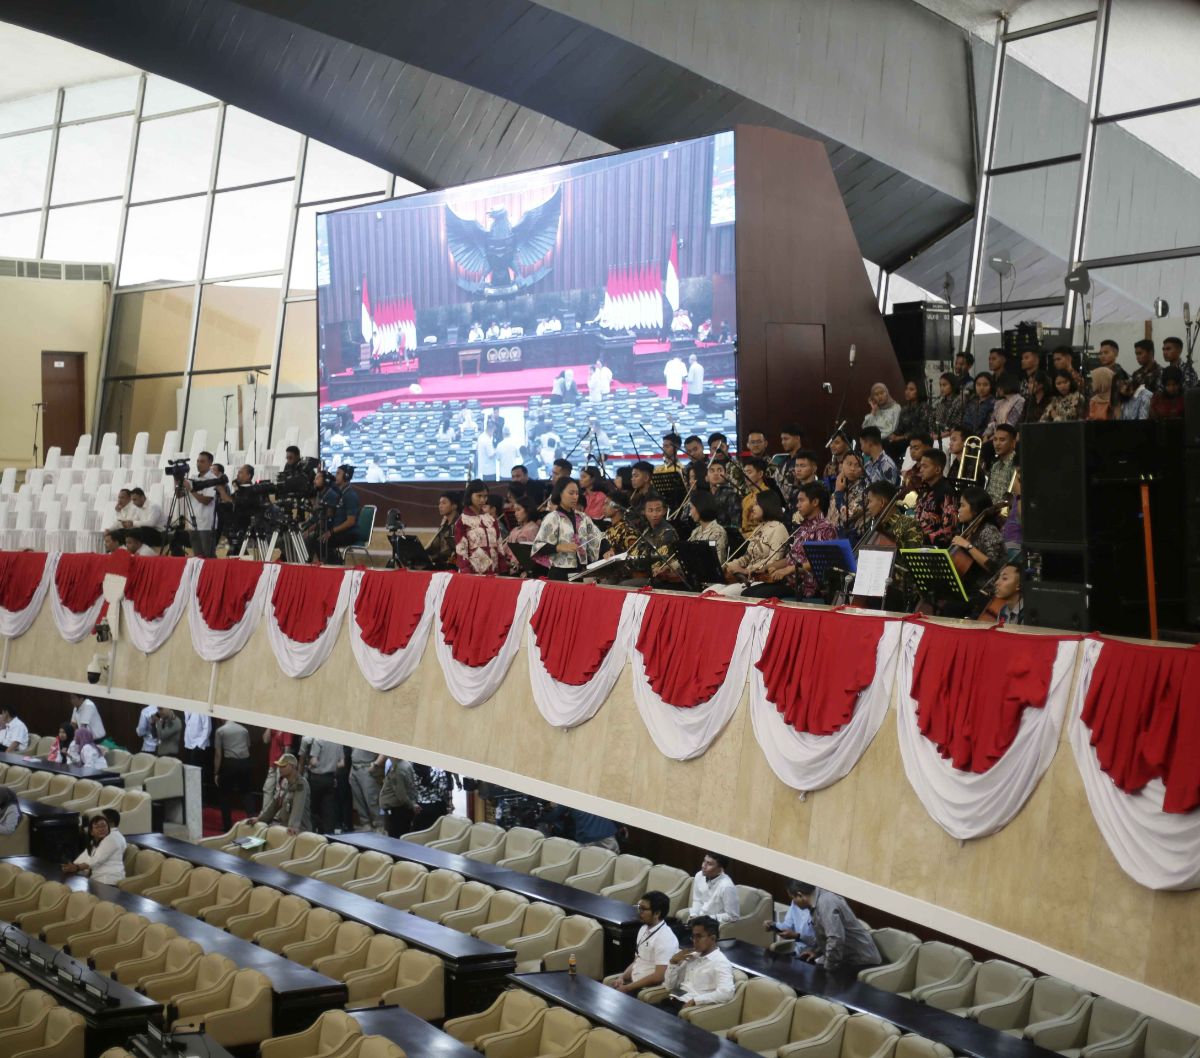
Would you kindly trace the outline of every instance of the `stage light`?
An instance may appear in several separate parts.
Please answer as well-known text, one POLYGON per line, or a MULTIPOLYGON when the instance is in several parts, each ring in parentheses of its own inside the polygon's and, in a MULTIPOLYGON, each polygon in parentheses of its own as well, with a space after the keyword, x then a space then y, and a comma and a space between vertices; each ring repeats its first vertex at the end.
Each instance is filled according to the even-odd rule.
POLYGON ((1082 266, 1077 266, 1068 272, 1065 278, 1065 285, 1067 289, 1081 295, 1086 294, 1091 290, 1090 276, 1087 269, 1082 266))
POLYGON ((1007 253, 991 254, 988 259, 988 266, 1001 277, 1006 277, 1013 272, 1013 265, 1010 258, 1007 253))
POLYGON ((1160 319, 1165 317, 1169 314, 1170 308, 1169 303, 1161 297, 1157 297, 1153 302, 1153 306, 1155 317, 1160 319))

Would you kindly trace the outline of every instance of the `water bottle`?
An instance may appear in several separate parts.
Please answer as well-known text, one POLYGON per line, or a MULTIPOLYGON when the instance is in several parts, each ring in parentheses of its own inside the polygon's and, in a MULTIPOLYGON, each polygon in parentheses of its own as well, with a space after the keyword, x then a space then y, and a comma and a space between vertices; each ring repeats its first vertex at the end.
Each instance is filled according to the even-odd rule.
POLYGON ((568 976, 575 977, 577 973, 577 962, 575 954, 573 953, 569 955, 568 962, 568 976))

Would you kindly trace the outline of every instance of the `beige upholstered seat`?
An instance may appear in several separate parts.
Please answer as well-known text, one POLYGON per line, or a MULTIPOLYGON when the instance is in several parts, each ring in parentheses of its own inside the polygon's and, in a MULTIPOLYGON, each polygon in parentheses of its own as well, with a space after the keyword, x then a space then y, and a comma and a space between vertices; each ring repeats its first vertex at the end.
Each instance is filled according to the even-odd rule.
POLYGON ((128 835, 150 833, 153 829, 152 804, 151 797, 143 790, 125 790, 118 806, 121 816, 121 831, 128 835))
MULTIPOLYGON (((651 869, 645 883, 645 891, 661 891, 667 896, 669 903, 668 917, 677 915, 680 910, 689 906, 690 901, 693 876, 687 872, 675 867, 663 864, 654 864, 651 869)), ((640 899, 640 893, 634 899, 640 899)))
POLYGON ((479 849, 471 850, 466 853, 467 858, 495 864, 502 860, 515 859, 522 861, 527 860, 536 855, 545 838, 539 831, 524 827, 513 827, 504 833, 500 842, 479 849))
POLYGON ((364 973, 347 980, 348 1006, 385 1005, 397 1005, 426 1020, 439 1020, 444 1017, 445 1005, 444 967, 441 958, 430 953, 410 948, 400 953, 399 958, 390 964, 390 969, 364 973))
POLYGON ((148 975, 139 980, 139 987, 149 998, 162 1003, 170 1002, 177 996, 205 991, 220 981, 230 976, 238 970, 237 964, 225 956, 215 953, 208 953, 176 969, 148 975))
POLYGON ((6 912, 3 916, 3 920, 21 925, 26 914, 50 912, 52 917, 64 911, 70 896, 70 890, 60 882, 46 881, 31 892, 25 898, 5 902, 6 912))
MULTIPOLYGON (((535 946, 546 945, 540 950, 549 950, 557 935, 558 923, 566 914, 559 906, 537 901, 522 908, 520 916, 507 921, 476 926, 471 932, 479 939, 504 947, 508 947, 517 952, 517 962, 523 961, 522 952, 531 952, 535 946)), ((528 954, 525 961, 535 956, 528 954)))
POLYGON ((537 842, 524 852, 520 853, 514 852, 503 855, 497 862, 498 866, 529 874, 539 867, 558 863, 575 855, 579 847, 578 843, 561 837, 549 837, 537 842))
POLYGON ((446 911, 453 909, 458 890, 465 882, 463 876, 455 872, 442 869, 438 869, 415 878, 408 886, 381 894, 377 899, 388 906, 404 910, 408 910, 420 903, 434 904, 440 901, 448 901, 445 906, 446 911))
POLYGON ((1200 1037, 1153 1018, 1147 1021, 1130 1042, 1103 1044, 1088 1049, 1086 1058, 1200 1058, 1200 1037))
POLYGON ((18 1003, 21 997, 29 988, 29 984, 25 979, 14 973, 5 972, 0 974, 0 1024, 2 1024, 7 1014, 8 1009, 18 1003))
POLYGON ((154 754, 139 752, 132 755, 128 768, 124 773, 122 777, 123 784, 126 789, 141 789, 146 779, 153 775, 155 765, 158 759, 154 754))
POLYGON ((82 934, 74 934, 70 936, 68 943, 70 954, 80 960, 90 957, 100 948, 110 945, 125 945, 138 940, 150 925, 149 920, 141 915, 132 913, 126 913, 119 916, 103 928, 90 930, 82 934))
POLYGON ((326 843, 315 848, 306 855, 284 861, 277 866, 287 872, 311 877, 316 872, 328 869, 333 870, 353 861, 358 855, 357 849, 343 843, 326 843))
POLYGON ((869 932, 882 958, 881 966, 871 968, 873 972, 881 973, 905 970, 910 963, 915 961, 921 941, 914 934, 889 927, 869 932))
POLYGON ((240 820, 228 831, 222 834, 200 839, 198 844, 204 847, 236 852, 241 850, 225 848, 234 841, 242 838, 256 836, 262 834, 267 828, 266 824, 244 820, 240 820))
POLYGON ((273 994, 269 978, 255 970, 246 969, 238 971, 231 977, 218 982, 210 989, 181 996, 173 1005, 175 1017, 170 1027, 176 1032, 199 1032, 201 1025, 208 1036, 226 1048, 255 1045, 271 1033, 273 994))
POLYGON ((471 909, 456 911, 442 916, 441 924, 462 932, 473 933, 478 928, 488 925, 495 925, 503 927, 514 927, 522 921, 528 901, 526 897, 508 891, 500 890, 493 892, 486 902, 471 909))
POLYGON ((132 764, 132 754, 124 749, 106 747, 103 751, 106 761, 106 769, 120 775, 126 774, 132 764))
POLYGON ((959 982, 926 989, 922 998, 925 1003, 959 1016, 974 1017, 974 1012, 978 1007, 1017 998, 1021 991, 1032 986, 1032 974, 1025 968, 999 959, 974 964, 959 982))
POLYGON ((9 1058, 84 1058, 86 1023, 83 1016, 64 1007, 52 1006, 36 1021, 26 1026, 0 1031, 0 1053, 9 1058))
POLYGON ((510 1033, 525 1028, 548 1006, 544 1000, 521 988, 514 988, 503 991, 489 1007, 479 1013, 446 1020, 442 1030, 469 1047, 480 1049, 480 1039, 492 1035, 510 1033))
POLYGON ((182 762, 176 757, 163 756, 157 758, 151 773, 143 778, 142 787, 155 801, 182 798, 184 794, 184 775, 182 762))
POLYGON ((859 980, 878 988, 921 1001, 927 992, 958 982, 966 976, 974 964, 969 953, 962 948, 937 941, 931 941, 919 945, 915 959, 888 968, 874 967, 859 972, 859 980))
POLYGON ((43 795, 49 792, 50 783, 54 776, 53 772, 38 771, 31 773, 30 777, 24 786, 19 792, 20 797, 29 800, 37 800, 43 795))
MULTIPOLYGON (((4 784, 11 790, 19 795, 23 796, 23 791, 32 779, 33 774, 31 770, 19 765, 9 765, 4 778, 4 784)), ((73 788, 75 780, 71 780, 73 788)))
POLYGON ((17 878, 28 873, 15 864, 0 861, 0 900, 7 899, 11 894, 17 878))
POLYGON ((536 865, 527 869, 533 876, 560 883, 574 873, 581 846, 575 841, 560 837, 549 837, 540 847, 536 865))
POLYGON ((361 1028, 353 1017, 341 1010, 327 1010, 318 1017, 309 1028, 302 1032, 285 1036, 278 1036, 263 1041, 259 1051, 259 1058, 325 1058, 343 1050, 361 1034, 361 1028))
POLYGON ((44 991, 25 988, 21 990, 0 1012, 0 1031, 6 1031, 15 1028, 29 1026, 39 1021, 46 1012, 57 1005, 53 997, 44 991))
MULTIPOLYGON (((577 973, 599 980, 603 979, 603 932, 598 922, 593 919, 577 915, 565 916, 560 922, 552 946, 543 952, 517 963, 517 972, 535 972, 544 968, 547 972, 568 970, 570 955, 575 955, 577 973)), ((526 946, 525 955, 531 946, 526 946)))
POLYGON ((466 855, 472 853, 487 853, 503 845, 505 834, 504 829, 492 823, 473 823, 470 828, 455 837, 427 842, 429 848, 435 848, 447 852, 466 855))
POLYGON ((242 875, 223 871, 218 877, 214 886, 205 888, 198 892, 174 898, 169 903, 173 909, 195 917, 201 917, 206 910, 232 901, 251 887, 251 880, 242 875))
POLYGON ((868 1014, 855 1014, 840 1023, 828 1039, 814 1040, 785 1045, 777 1050, 778 1058, 883 1058, 891 1058, 901 1032, 890 1023, 868 1014))
POLYGON ((342 920, 336 913, 324 908, 313 908, 304 912, 288 924, 255 933, 255 940, 261 947, 280 954, 285 947, 292 944, 331 939, 335 930, 342 920))
POLYGON ((352 1043, 349 1048, 337 1053, 336 1058, 409 1058, 401 1047, 383 1035, 371 1035, 361 1037, 352 1043))
POLYGON ((61 806, 64 810, 73 811, 84 814, 94 807, 99 798, 101 787, 99 783, 90 779, 78 779, 75 784, 71 798, 63 802, 61 806))
POLYGON ((174 900, 214 894, 223 873, 210 867, 198 866, 189 871, 174 882, 151 887, 145 890, 142 895, 164 905, 171 906, 174 900))
MULTIPOLYGON (((120 811, 120 806, 126 793, 120 785, 102 786, 98 798, 94 807, 94 811, 101 812, 109 807, 120 811)), ((122 832, 124 832, 124 819, 122 815, 122 832)))
POLYGON ((432 921, 440 921, 449 914, 459 912, 469 912, 483 914, 489 900, 496 890, 491 887, 477 881, 466 881, 463 885, 454 887, 445 895, 437 898, 424 900, 412 906, 409 912, 432 921))
POLYGON ((155 953, 142 958, 121 962, 115 965, 112 972, 121 982, 132 987, 139 986, 144 979, 153 975, 174 973, 182 970, 203 955, 203 949, 197 942, 183 937, 175 937, 155 953))
POLYGON ((784 1003, 771 1015, 758 1021, 740 1025, 728 1033, 728 1037, 744 1048, 772 1058, 792 1045, 806 1043, 823 1044, 840 1037, 842 1026, 848 1016, 847 1011, 840 1005, 816 996, 802 996, 790 1004, 784 1003))
POLYGON ((118 886, 126 889, 125 883, 155 885, 163 864, 167 858, 155 850, 139 849, 133 845, 127 845, 125 852, 125 877, 118 886))
POLYGON ((281 867, 285 862, 305 859, 328 843, 328 839, 323 835, 305 831, 295 835, 286 835, 286 828, 277 828, 284 830, 285 838, 279 844, 275 844, 277 827, 270 827, 266 835, 268 845, 260 851, 252 853, 250 857, 252 861, 265 866, 281 867))
POLYGON ((308 940, 289 943, 282 948, 281 954, 292 962, 311 967, 319 959, 329 956, 346 955, 367 944, 374 932, 368 927, 357 922, 341 921, 330 933, 308 940))
POLYGON ((795 999, 795 990, 779 982, 766 978, 754 978, 738 984, 733 999, 724 1003, 707 1004, 683 1009, 680 1016, 701 1028, 707 1029, 725 1037, 736 1027, 771 1018, 784 1009, 790 1009, 790 1001, 795 999))
POLYGON ((900 1037, 893 1053, 893 1058, 953 1058, 953 1052, 943 1044, 925 1038, 918 1035, 907 1034, 900 1037))
POLYGON ((380 852, 366 851, 357 854, 338 866, 324 868, 311 874, 314 879, 343 888, 356 881, 370 881, 383 878, 388 872, 394 861, 388 856, 380 852))
POLYGON ((635 1052, 635 1046, 630 1039, 607 1028, 594 1028, 577 1041, 575 1046, 561 1052, 559 1058, 627 1058, 635 1052))
POLYGON ((302 898, 288 893, 256 911, 249 911, 242 915, 233 916, 226 921, 225 929, 234 935, 246 940, 258 941, 260 936, 281 927, 288 926, 310 909, 311 905, 302 898))
POLYGON ((574 873, 564 879, 564 883, 593 892, 597 892, 606 885, 610 884, 617 854, 606 848, 599 846, 584 846, 580 850, 575 866, 574 873))
POLYGON ((0 919, 11 922, 13 917, 23 911, 33 911, 37 905, 37 892, 46 882, 42 876, 32 872, 23 872, 16 877, 12 888, 4 900, 0 902, 0 919))
POLYGON ((402 840, 424 845, 456 838, 470 829, 472 823, 467 817, 452 815, 445 815, 436 820, 432 826, 423 830, 409 832, 402 835, 402 840))
POLYGON ((395 957, 408 946, 402 941, 390 935, 372 933, 367 941, 350 950, 323 956, 314 961, 312 968, 317 972, 336 979, 345 981, 346 977, 356 972, 380 966, 395 957))
POLYGON ((111 974, 116 966, 122 962, 132 961, 151 956, 164 949, 168 942, 177 937, 176 931, 164 923, 152 923, 149 927, 130 939, 99 947, 92 951, 90 959, 95 969, 102 972, 111 974))
POLYGON ((720 935, 722 939, 736 939, 765 947, 775 939, 773 934, 764 929, 763 923, 773 917, 773 900, 770 894, 764 890, 739 884, 735 886, 739 904, 739 918, 721 924, 720 935))
POLYGON ((41 931, 46 943, 58 947, 68 947, 72 938, 106 928, 125 914, 125 909, 115 904, 105 901, 98 901, 90 907, 85 918, 81 920, 58 922, 44 927, 41 931))
MULTIPOLYGON (((371 899, 382 899, 383 894, 398 894, 413 887, 419 892, 423 892, 424 880, 429 870, 422 865, 406 861, 388 862, 391 864, 383 875, 348 883, 345 887, 347 891, 371 899)), ((413 901, 420 898, 418 895, 413 901)))
POLYGON ((14 920, 27 934, 35 935, 52 925, 60 923, 72 929, 81 926, 87 919, 98 898, 89 892, 78 891, 69 893, 65 901, 42 909, 28 911, 15 916, 14 920))
POLYGON ((614 862, 612 876, 609 884, 600 888, 599 893, 607 897, 627 903, 635 903, 648 888, 646 884, 653 865, 649 859, 628 854, 620 854, 614 862))
POLYGON ((1059 1025, 1046 1027, 1027 1034, 1041 1047, 1056 1051, 1068 1058, 1077 1058, 1081 1055, 1091 1055, 1094 1050, 1109 1044, 1122 1045, 1137 1038, 1149 1017, 1104 997, 1097 997, 1090 1005, 1082 1020, 1072 1019, 1059 1025))
POLYGON ((538 1012, 530 1023, 522 1028, 505 1033, 498 1033, 485 1036, 478 1042, 478 1048, 489 1058, 536 1058, 547 1055, 560 1055, 574 1047, 592 1027, 585 1018, 558 1007, 550 1007, 538 1012))
POLYGON ((60 805, 71 797, 76 780, 72 776, 66 775, 54 775, 46 789, 36 799, 46 805, 60 805))
POLYGON ((193 870, 192 865, 186 861, 174 858, 164 858, 157 866, 133 877, 127 876, 118 883, 118 887, 126 892, 142 894, 151 889, 175 884, 193 870))
POLYGON ((1045 976, 1034 979, 1030 988, 1023 990, 1017 997, 980 1006, 975 1010, 975 1017, 980 1023, 1013 1035, 1034 1039, 1038 1033, 1047 1029, 1070 1029, 1075 1025, 1085 1023, 1092 998, 1087 991, 1057 977, 1045 976))
POLYGON ((281 896, 278 891, 262 886, 244 888, 235 896, 224 902, 207 907, 197 916, 207 923, 219 927, 224 927, 231 918, 248 914, 256 914, 274 905, 281 896))

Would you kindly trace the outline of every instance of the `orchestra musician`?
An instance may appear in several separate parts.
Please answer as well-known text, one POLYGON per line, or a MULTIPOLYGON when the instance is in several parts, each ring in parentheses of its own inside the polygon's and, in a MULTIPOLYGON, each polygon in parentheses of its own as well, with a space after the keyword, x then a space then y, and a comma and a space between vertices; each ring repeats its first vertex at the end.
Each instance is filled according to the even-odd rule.
POLYGON ((821 599, 821 587, 817 582, 804 550, 805 542, 833 540, 837 534, 835 528, 824 516, 824 511, 829 502, 828 492, 821 483, 804 486, 799 492, 796 507, 801 520, 789 540, 785 538, 784 543, 766 563, 763 569, 751 576, 758 582, 747 587, 743 594, 748 597, 763 598, 773 597, 784 598, 794 596, 801 601, 821 599))
POLYGON ((843 457, 829 509, 829 522, 834 526, 837 536, 849 540, 853 546, 860 537, 866 515, 866 496, 867 484, 861 455, 856 451, 849 451, 843 457))
POLYGON ((1021 568, 1017 561, 1010 560, 1005 563, 996 576, 991 597, 978 616, 976 620, 993 622, 999 626, 1010 624, 1021 625, 1025 622, 1023 616, 1022 577, 1021 568))
POLYGON ((825 466, 822 481, 827 489, 832 490, 835 484, 842 458, 853 447, 848 435, 843 429, 837 429, 829 440, 829 449, 832 457, 825 466))
POLYGON ((550 580, 566 581, 573 572, 598 559, 601 543, 601 534, 592 521, 581 509, 579 485, 570 478, 562 478, 556 483, 551 496, 551 511, 545 516, 535 539, 534 557, 548 558, 550 565, 548 575, 550 580))
POLYGON ((454 561, 459 572, 481 574, 506 572, 507 564, 500 550, 502 532, 494 515, 488 510, 490 498, 486 484, 480 480, 472 480, 465 489, 466 503, 454 525, 454 561))
POLYGON ((720 525, 727 529, 740 529, 742 522, 742 498, 738 492, 727 480, 726 464, 718 461, 710 464, 707 469, 706 476, 707 486, 715 505, 716 519, 720 525))
POLYGON ((914 520, 905 514, 895 504, 882 523, 878 520, 897 491, 896 486, 886 481, 877 481, 867 486, 866 507, 869 527, 863 538, 863 547, 888 542, 896 548, 912 549, 922 547, 922 534, 914 520))
POLYGON ((921 456, 920 471, 925 490, 918 498, 915 510, 915 517, 927 546, 945 548, 950 544, 958 522, 958 502, 954 490, 944 478, 946 454, 939 449, 930 449, 921 456))
POLYGON ((753 528, 742 548, 742 553, 731 557, 723 568, 727 586, 713 589, 728 595, 741 595, 749 578, 766 573, 768 565, 781 554, 789 539, 782 503, 777 492, 765 490, 754 494, 751 517, 753 528))
POLYGON ((767 476, 767 461, 757 457, 749 457, 741 467, 747 484, 747 491, 742 501, 741 530, 744 536, 751 534, 754 530, 755 525, 752 512, 758 495, 765 492, 772 492, 779 499, 781 508, 783 503, 782 496, 777 487, 767 476))
MULTIPOLYGON (((997 509, 986 491, 978 486, 965 489, 959 500, 957 515, 957 530, 951 541, 951 552, 963 586, 969 596, 980 591, 1006 558, 1006 547, 997 522, 997 509), (963 555, 970 561, 957 561, 963 555)), ((955 599, 941 611, 948 616, 966 616, 966 605, 955 599)))
POLYGON ((621 582, 624 586, 643 587, 648 583, 653 587, 656 577, 667 568, 679 538, 675 530, 666 520, 667 511, 665 501, 655 493, 650 493, 643 502, 642 513, 647 526, 630 554, 630 558, 640 560, 646 568, 631 568, 629 578, 621 582))
POLYGON ((692 494, 690 505, 690 516, 695 526, 689 537, 689 542, 710 542, 715 546, 718 563, 724 566, 728 553, 728 535, 718 516, 718 507, 715 497, 706 491, 697 491, 692 494))

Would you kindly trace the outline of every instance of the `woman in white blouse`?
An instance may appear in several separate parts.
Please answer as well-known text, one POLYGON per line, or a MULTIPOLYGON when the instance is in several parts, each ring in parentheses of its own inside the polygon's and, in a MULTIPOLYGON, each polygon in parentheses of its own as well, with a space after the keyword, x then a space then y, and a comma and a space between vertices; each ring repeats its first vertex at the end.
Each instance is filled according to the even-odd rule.
POLYGON ((63 865, 62 869, 65 874, 81 874, 97 882, 114 885, 125 878, 124 854, 127 839, 119 832, 120 813, 110 808, 91 817, 88 824, 87 846, 72 863, 63 865))
POLYGON ((572 479, 563 477, 557 481, 550 500, 551 509, 544 519, 535 539, 534 554, 548 557, 550 561, 549 579, 566 581, 571 573, 597 559, 601 541, 601 534, 591 519, 579 509, 579 485, 572 479))
POLYGON ((67 752, 67 759, 68 763, 85 767, 105 767, 106 761, 103 752, 97 747, 92 733, 87 726, 81 726, 75 732, 75 736, 67 752))
POLYGON ((869 400, 870 412, 863 418, 862 427, 875 426, 879 428, 882 436, 888 438, 895 433, 901 410, 900 405, 894 400, 885 384, 878 382, 871 387, 869 400))

